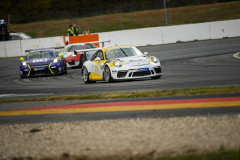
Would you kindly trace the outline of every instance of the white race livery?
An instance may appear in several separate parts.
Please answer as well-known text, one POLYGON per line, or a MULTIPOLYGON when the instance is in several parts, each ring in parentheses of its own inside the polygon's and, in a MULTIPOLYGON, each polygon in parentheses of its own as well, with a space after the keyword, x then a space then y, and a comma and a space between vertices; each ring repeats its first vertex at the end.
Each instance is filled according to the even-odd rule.
MULTIPOLYGON (((127 80, 141 78, 148 78, 156 79, 162 76, 161 66, 160 62, 157 58, 153 56, 149 57, 147 52, 142 53, 140 50, 133 46, 118 46, 116 47, 111 47, 98 49, 94 55, 92 56, 90 60, 86 61, 83 65, 82 70, 83 82, 87 83, 99 81, 103 81, 110 82, 118 80, 127 80)), ((77 52, 83 51, 85 50, 77 50, 77 52)))

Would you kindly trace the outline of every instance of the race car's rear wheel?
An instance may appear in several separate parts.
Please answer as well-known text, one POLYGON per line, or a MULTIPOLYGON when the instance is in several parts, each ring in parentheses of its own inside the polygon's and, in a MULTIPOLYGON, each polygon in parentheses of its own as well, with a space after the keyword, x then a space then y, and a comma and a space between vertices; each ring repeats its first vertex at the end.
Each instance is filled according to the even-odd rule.
POLYGON ((64 69, 64 74, 67 74, 67 68, 65 60, 64 61, 64 67, 65 71, 64 69))
POLYGON ((87 68, 84 67, 82 71, 83 73, 82 72, 83 80, 86 84, 89 83, 90 83, 89 78, 89 76, 87 68))
POLYGON ((82 54, 80 58, 79 68, 80 67, 81 69, 85 61, 87 61, 87 57, 86 59, 85 55, 82 54))
POLYGON ((104 80, 108 83, 110 83, 112 81, 111 76, 111 72, 108 66, 107 65, 104 69, 104 80))

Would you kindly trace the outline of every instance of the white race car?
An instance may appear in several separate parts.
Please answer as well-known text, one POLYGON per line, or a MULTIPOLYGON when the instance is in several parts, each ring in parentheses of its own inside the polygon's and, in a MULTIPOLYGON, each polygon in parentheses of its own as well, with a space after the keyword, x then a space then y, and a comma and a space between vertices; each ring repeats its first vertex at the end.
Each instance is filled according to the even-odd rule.
POLYGON ((160 62, 157 58, 153 56, 149 57, 147 52, 142 53, 140 50, 133 46, 119 46, 115 47, 102 48, 97 50, 96 49, 90 50, 91 49, 85 50, 77 50, 77 52, 91 51, 95 50, 96 52, 91 58, 91 59, 87 61, 83 64, 82 70, 83 82, 87 83, 99 81, 105 81, 108 83, 117 80, 127 80, 141 78, 148 78, 156 79, 162 76, 161 66, 160 62))

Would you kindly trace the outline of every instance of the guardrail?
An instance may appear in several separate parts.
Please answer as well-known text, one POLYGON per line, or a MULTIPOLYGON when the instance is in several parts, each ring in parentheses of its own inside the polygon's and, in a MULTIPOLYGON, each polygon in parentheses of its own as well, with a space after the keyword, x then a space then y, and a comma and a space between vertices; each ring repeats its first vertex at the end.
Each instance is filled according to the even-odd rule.
MULTIPOLYGON (((0 42, 0 57, 9 57, 24 56, 27 49, 34 49, 52 47, 57 47, 65 45, 66 40, 71 43, 71 38, 74 38, 74 43, 78 42, 82 42, 101 41, 108 39, 112 42, 106 43, 105 47, 121 45, 130 45, 139 46, 154 45, 174 43, 181 42, 185 42, 199 40, 203 40, 218 39, 225 38, 236 37, 240 36, 240 19, 237 20, 235 20, 212 22, 200 23, 196 24, 180 25, 165 27, 158 27, 139 29, 127 30, 119 31, 107 32, 91 35, 87 35, 75 37, 70 37, 61 36, 57 37, 41 38, 25 40, 9 41, 4 42, 0 42), (80 39, 77 42, 76 39, 80 39), (92 37, 95 38, 88 39, 92 37)), ((100 43, 98 47, 103 47, 100 43)))

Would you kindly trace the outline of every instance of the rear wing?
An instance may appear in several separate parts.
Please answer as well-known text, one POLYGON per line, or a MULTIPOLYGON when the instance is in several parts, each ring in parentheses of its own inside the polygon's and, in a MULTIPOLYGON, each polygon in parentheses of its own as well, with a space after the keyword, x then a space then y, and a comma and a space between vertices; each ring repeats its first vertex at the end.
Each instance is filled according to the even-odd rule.
POLYGON ((61 49, 65 47, 66 46, 61 46, 59 47, 54 47, 46 48, 34 49, 30 49, 24 51, 27 52, 34 50, 48 49, 61 49))
POLYGON ((84 52, 97 51, 103 48, 104 48, 104 42, 106 42, 110 43, 112 41, 108 40, 104 40, 106 41, 102 41, 88 42, 84 42, 87 43, 92 43, 90 44, 98 43, 102 43, 102 48, 96 48, 81 50, 75 50, 74 53, 76 56, 78 52, 84 52))
POLYGON ((76 56, 78 52, 84 52, 97 51, 103 48, 93 48, 91 49, 79 50, 75 50, 74 53, 76 56))
POLYGON ((102 47, 104 47, 104 42, 106 42, 110 43, 112 41, 108 40, 104 40, 106 41, 101 41, 89 42, 85 42, 88 43, 92 43, 90 44, 98 43, 102 43, 102 47))

